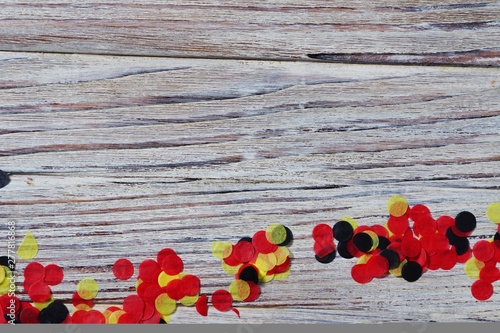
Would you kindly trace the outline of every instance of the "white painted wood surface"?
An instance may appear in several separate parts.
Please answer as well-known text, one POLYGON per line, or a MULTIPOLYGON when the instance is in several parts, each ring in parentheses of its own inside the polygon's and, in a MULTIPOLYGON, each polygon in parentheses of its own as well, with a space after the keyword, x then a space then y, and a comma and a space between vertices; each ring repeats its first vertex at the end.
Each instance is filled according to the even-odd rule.
MULTIPOLYGON (((212 240, 235 241, 273 223, 283 223, 294 231, 292 274, 287 280, 268 283, 258 301, 238 306, 242 317, 210 310, 208 318, 200 317, 193 308, 179 307, 171 322, 373 323, 392 321, 500 321, 500 291, 487 302, 474 301, 469 288, 472 283, 459 264, 451 271, 428 272, 415 284, 391 277, 360 286, 350 278, 350 268, 356 261, 338 258, 328 266, 315 262, 310 232, 317 223, 332 223, 349 214, 363 224, 384 223, 387 217, 385 202, 392 194, 404 194, 411 204, 426 203, 435 216, 469 210, 477 215, 479 223, 471 242, 494 234, 496 227, 485 219, 486 204, 499 200, 500 176, 500 70, 495 68, 358 65, 325 63, 73 55, 2 52, 0 56, 0 169, 10 173, 12 182, 0 191, 0 220, 16 222, 19 236, 29 230, 39 239, 40 251, 37 260, 44 263, 54 262, 65 268, 65 282, 53 288, 56 298, 68 300, 79 279, 88 276, 100 280, 99 308, 118 303, 133 290, 134 281, 116 282, 109 269, 118 257, 128 257, 136 265, 164 247, 173 247, 185 261, 185 271, 200 275, 203 292, 210 293, 231 283, 210 251, 212 240)), ((27 263, 19 260, 21 270, 27 263)))
POLYGON ((436 64, 450 63, 479 66, 498 66, 500 58, 500 3, 496 0, 409 0, 401 1, 373 0, 335 1, 313 0, 308 1, 286 0, 264 1, 260 0, 190 1, 80 0, 1 0, 0 5, 0 51, 26 51, 188 57, 263 59, 305 59, 309 56, 343 62, 427 63, 436 64))

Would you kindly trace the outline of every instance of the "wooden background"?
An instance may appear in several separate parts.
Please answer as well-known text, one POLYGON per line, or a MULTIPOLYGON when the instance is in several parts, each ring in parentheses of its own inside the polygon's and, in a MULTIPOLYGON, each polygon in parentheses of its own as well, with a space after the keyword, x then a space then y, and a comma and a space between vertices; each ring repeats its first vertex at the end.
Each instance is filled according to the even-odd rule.
MULTIPOLYGON (((185 271, 201 276, 203 293, 227 287, 231 281, 209 249, 213 240, 235 241, 275 222, 287 225, 294 233, 292 273, 287 280, 267 283, 256 303, 237 304, 242 316, 210 310, 208 318, 199 316, 193 308, 180 307, 172 317, 172 323, 371 323, 401 321, 500 321, 500 283, 492 299, 480 303, 470 295, 470 281, 459 264, 451 271, 428 272, 414 284, 390 277, 359 286, 349 275, 355 261, 338 258, 328 266, 315 262, 310 231, 317 223, 333 223, 348 214, 363 224, 386 223, 386 200, 393 194, 403 194, 411 204, 426 203, 435 216, 469 210, 478 216, 478 227, 470 241, 493 235, 496 229, 485 217, 486 205, 500 199, 500 2, 487 0, 359 1, 282 0, 270 1, 142 1, 0 0, 0 169, 11 174, 11 183, 0 191, 0 230, 7 230, 7 220, 16 222, 19 241, 28 229, 38 239, 40 250, 36 261, 61 264, 65 272, 65 282, 53 288, 56 298, 68 301, 81 277, 93 277, 101 283, 98 310, 117 303, 133 291, 134 281, 118 282, 109 270, 118 257, 128 257, 136 265, 164 247, 173 247, 185 261, 185 271)), ((19 272, 28 262, 18 259, 19 272)), ((26 297, 20 286, 19 297, 26 297)))

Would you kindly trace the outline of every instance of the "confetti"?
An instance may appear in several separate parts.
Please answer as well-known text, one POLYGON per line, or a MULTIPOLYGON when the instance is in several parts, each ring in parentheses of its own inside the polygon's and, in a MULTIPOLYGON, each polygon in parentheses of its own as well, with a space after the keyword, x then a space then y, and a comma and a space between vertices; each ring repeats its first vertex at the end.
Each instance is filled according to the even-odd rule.
POLYGON ((94 279, 90 278, 84 278, 78 283, 77 288, 77 292, 80 297, 85 300, 88 300, 93 299, 97 296, 98 292, 98 284, 94 279))
POLYGON ((134 269, 133 265, 130 260, 129 260, 125 258, 121 258, 117 260, 116 260, 112 268, 112 271, 115 277, 120 280, 126 280, 130 279, 133 275, 134 273, 134 269))
POLYGON ((22 241, 17 251, 17 255, 21 258, 26 260, 30 260, 37 256, 38 250, 38 244, 35 238, 31 232, 27 232, 22 241))

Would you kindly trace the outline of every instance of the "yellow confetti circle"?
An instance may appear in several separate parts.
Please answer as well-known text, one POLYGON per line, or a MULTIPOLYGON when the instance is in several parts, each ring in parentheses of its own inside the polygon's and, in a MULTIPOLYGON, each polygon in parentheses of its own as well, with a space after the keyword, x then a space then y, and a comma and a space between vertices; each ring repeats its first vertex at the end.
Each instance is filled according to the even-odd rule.
POLYGON ((489 204, 486 210, 486 215, 489 220, 494 223, 499 224, 500 224, 500 202, 494 202, 489 204))
POLYGON ((85 300, 89 300, 93 299, 97 296, 98 292, 98 284, 95 279, 89 278, 84 278, 78 283, 77 288, 77 292, 80 297, 85 300))
POLYGON ((464 265, 464 271, 467 276, 472 279, 478 279, 481 270, 485 265, 485 263, 476 259, 477 258, 471 257, 464 265))
POLYGON ((266 237, 269 242, 273 244, 278 245, 284 242, 285 242, 286 238, 287 238, 287 234, 286 230, 284 226, 280 224, 271 224, 266 230, 266 237))
POLYGON ((274 275, 274 280, 275 280, 279 281, 284 280, 290 275, 291 269, 292 268, 288 268, 287 270, 281 273, 278 273, 274 275))
POLYGON ((232 296, 233 300, 240 301, 242 301, 247 298, 250 294, 251 290, 250 286, 246 281, 242 280, 235 280, 230 284, 229 289, 229 291, 232 296))
POLYGON ((230 256, 232 252, 233 245, 229 242, 225 241, 214 241, 212 244, 211 249, 214 256, 215 257, 219 259, 224 259, 230 256))
POLYGON ((27 232, 20 245, 17 251, 17 255, 21 258, 26 260, 30 260, 37 256, 38 250, 38 244, 35 238, 32 234, 31 232, 27 232))
POLYGON ((181 304, 185 306, 191 306, 195 305, 198 299, 199 299, 199 295, 196 295, 192 296, 184 296, 180 301, 181 304))
POLYGON ((387 203, 387 209, 390 215, 397 217, 403 216, 407 211, 408 209, 408 204, 406 200, 403 196, 399 195, 395 195, 391 197, 390 197, 387 203))
POLYGON ((159 275, 158 278, 158 283, 161 288, 165 287, 167 284, 173 280, 179 279, 181 277, 178 275, 174 275, 174 276, 166 274, 166 273, 162 271, 159 275))
POLYGON ((283 246, 281 246, 274 252, 274 256, 275 254, 277 260, 276 264, 277 266, 283 264, 287 259, 290 255, 290 252, 287 247, 283 246))
POLYGON ((7 272, 6 274, 6 272, 5 268, 8 268, 2 265, 0 265, 0 284, 5 280, 7 272))
POLYGON ((122 310, 117 310, 113 312, 109 315, 109 324, 118 324, 119 319, 122 315, 126 314, 126 312, 122 310))
POLYGON ((33 305, 40 311, 44 309, 50 305, 54 300, 53 296, 51 295, 49 299, 45 302, 33 302, 33 305))
POLYGON ((262 254, 264 253, 259 253, 256 259, 255 264, 259 270, 265 271, 269 271, 273 269, 276 265, 277 263, 277 259, 274 253, 262 254))
POLYGON ((155 300, 155 307, 158 312, 162 315, 169 315, 176 311, 176 301, 169 297, 166 293, 161 293, 155 300))
POLYGON ((237 274, 238 271, 242 265, 243 264, 239 264, 236 266, 231 266, 227 264, 223 261, 221 264, 222 267, 225 273, 229 275, 233 275, 237 274))
POLYGON ((358 226, 357 221, 353 218, 349 216, 345 216, 341 218, 340 221, 344 221, 350 223, 354 231, 358 226))

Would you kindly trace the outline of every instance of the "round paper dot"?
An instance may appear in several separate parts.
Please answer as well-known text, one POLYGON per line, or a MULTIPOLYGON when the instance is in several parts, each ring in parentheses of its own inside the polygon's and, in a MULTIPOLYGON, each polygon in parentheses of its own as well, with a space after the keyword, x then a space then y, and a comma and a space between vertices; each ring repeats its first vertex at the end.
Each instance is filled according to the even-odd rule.
POLYGON ((287 236, 287 232, 284 226, 280 224, 271 224, 266 230, 266 237, 269 242, 277 245, 282 243, 286 240, 287 236))
POLYGON ((37 262, 30 262, 25 268, 23 273, 26 280, 33 281, 44 281, 45 277, 45 267, 41 264, 37 262))
POLYGON ((336 247, 333 241, 329 243, 323 243, 315 242, 313 248, 314 252, 317 257, 324 257, 333 252, 336 250, 336 247))
POLYGON ((312 233, 313 240, 321 244, 326 244, 332 242, 334 237, 334 234, 331 227, 327 224, 321 223, 323 224, 318 224, 313 228, 312 233))
POLYGON ((109 323, 112 324, 118 324, 119 322, 119 318, 124 315, 126 314, 126 312, 122 310, 119 310, 112 312, 109 317, 109 323))
POLYGON ((133 276, 134 272, 134 267, 131 261, 125 258, 121 258, 117 260, 116 260, 112 268, 112 271, 115 277, 120 280, 127 280, 133 276))
POLYGON ((146 282, 150 282, 157 281, 157 280, 162 268, 155 260, 151 259, 147 259, 143 261, 142 261, 139 266, 139 278, 146 282))
POLYGON ((246 263, 250 261, 254 256, 255 252, 255 249, 251 242, 243 241, 241 241, 234 245, 233 252, 236 259, 239 263, 246 263))
MULTIPOLYGON (((157 313, 154 305, 154 301, 151 303, 145 303, 143 314, 143 317, 140 319, 144 321, 145 320, 151 319, 154 315, 156 313, 157 313)), ((158 320, 159 322, 159 319, 158 320)))
POLYGON ((199 297, 198 295, 193 295, 195 296, 184 296, 180 301, 181 304, 185 306, 194 306, 196 303, 199 297))
POLYGON ((390 215, 397 217, 404 216, 408 209, 408 204, 405 198, 399 195, 395 195, 391 197, 390 197, 387 203, 387 209, 390 215))
POLYGON ((456 265, 458 258, 456 251, 454 251, 450 249, 440 253, 436 255, 437 260, 440 268, 444 270, 450 270, 456 265))
POLYGON ((260 270, 264 271, 268 271, 274 268, 276 265, 277 260, 275 255, 272 253, 265 254, 261 253, 259 253, 255 262, 255 266, 260 270))
POLYGON ((368 260, 366 264, 366 268, 370 271, 372 276, 376 278, 380 278, 384 276, 388 271, 389 267, 389 261, 384 256, 380 255, 372 255, 368 260))
POLYGON ((39 282, 35 282, 30 288, 31 289, 27 292, 30 298, 33 302, 38 302, 40 303, 45 302, 49 300, 51 296, 51 290, 49 286, 45 283, 40 281, 39 282))
POLYGON ((258 283, 258 274, 257 269, 255 266, 251 265, 242 265, 237 273, 237 278, 241 280, 255 282, 253 283, 258 283))
POLYGON ((104 324, 106 323, 106 319, 103 314, 99 311, 95 310, 91 310, 87 312, 83 320, 83 323, 86 324, 104 324))
POLYGON ((186 296, 194 296, 199 294, 200 290, 200 280, 197 276, 189 274, 187 274, 180 280, 182 284, 181 288, 186 296))
POLYGON ((421 250, 421 243, 417 239, 412 236, 407 237, 406 235, 401 243, 401 250, 405 256, 410 257, 414 257, 419 255, 421 250))
POLYGON ((476 228, 476 224, 477 224, 475 216, 471 213, 467 211, 463 211, 458 214, 455 218, 455 224, 456 228, 465 233, 471 232, 476 228))
POLYGON ((399 217, 392 216, 391 215, 387 221, 387 229, 391 232, 396 235, 403 235, 409 228, 409 221, 407 215, 399 217))
POLYGON ((45 275, 44 282, 49 285, 53 286, 57 285, 63 281, 64 275, 63 270, 58 265, 54 264, 50 264, 45 267, 45 275))
POLYGON ((373 240, 371 236, 367 233, 365 232, 361 232, 354 235, 353 240, 352 238, 354 244, 357 248, 358 250, 363 252, 367 252, 371 250, 373 246, 373 240))
POLYGON ((342 258, 349 259, 353 258, 354 256, 349 252, 347 244, 349 243, 345 242, 341 242, 339 241, 337 245, 337 251, 338 253, 342 258))
POLYGON ((78 295, 84 300, 88 300, 92 299, 96 297, 98 293, 98 284, 95 279, 89 278, 84 278, 78 283, 77 288, 78 295))
POLYGON ((386 258, 388 262, 389 265, 388 270, 393 269, 399 266, 400 260, 399 262, 399 257, 398 253, 392 250, 386 248, 380 252, 380 255, 386 258))
POLYGON ((198 313, 203 316, 207 316, 208 312, 207 296, 205 295, 201 295, 198 299, 195 305, 195 307, 198 313))
POLYGON ((402 267, 401 274, 404 279, 409 282, 414 282, 418 280, 422 275, 423 271, 422 266, 418 263, 414 261, 407 261, 402 267))
POLYGON ((229 242, 223 241, 213 241, 211 249, 213 254, 215 258, 222 259, 227 258, 231 254, 233 249, 233 245, 229 242))
POLYGON ((291 230, 288 227, 284 226, 286 233, 286 237, 284 241, 281 243, 276 245, 281 246, 289 246, 293 241, 293 234, 291 230))
POLYGON ((231 310, 232 306, 233 299, 231 295, 228 291, 221 289, 219 289, 213 293, 211 298, 212 304, 217 311, 225 312, 231 310))
POLYGON ((169 297, 167 293, 161 293, 155 300, 155 307, 158 312, 163 315, 169 315, 175 312, 176 306, 176 301, 169 297))
POLYGON ((273 253, 271 252, 277 251, 276 250, 278 246, 268 241, 266 235, 266 231, 262 230, 255 233, 252 238, 252 243, 256 250, 261 253, 264 254, 273 253))
POLYGON ((40 312, 37 308, 33 307, 22 308, 19 318, 22 324, 34 324, 39 323, 38 318, 40 312))
POLYGON ((472 256, 464 265, 464 271, 469 278, 474 279, 478 279, 479 277, 480 270, 485 266, 484 262, 482 262, 473 257, 472 256))
POLYGON ((261 290, 258 284, 255 283, 250 281, 251 282, 247 282, 250 288, 250 292, 247 298, 243 300, 245 301, 243 302, 252 302, 258 299, 259 295, 260 297, 261 290))
POLYGON ((500 270, 495 266, 486 266, 486 265, 480 270, 479 277, 482 281, 483 280, 487 281, 491 283, 495 282, 499 280, 500 280, 500 270))
POLYGON ((319 262, 323 264, 327 264, 332 262, 335 258, 336 256, 336 252, 334 249, 331 253, 327 254, 322 257, 320 257, 317 255, 315 255, 315 259, 319 262))
POLYGON ((473 254, 475 258, 483 262, 491 260, 495 254, 495 245, 492 243, 486 240, 479 240, 473 247, 473 254))
POLYGON ((123 304, 123 310, 128 313, 132 322, 137 323, 142 318, 145 305, 144 301, 137 295, 129 295, 124 299, 123 304))
POLYGON ((180 273, 184 270, 184 265, 182 259, 176 254, 171 254, 165 256, 161 264, 161 269, 166 273, 169 275, 176 275, 180 273))
POLYGON ((250 286, 246 281, 242 280, 234 280, 230 285, 228 289, 233 299, 234 300, 238 301, 242 301, 247 298, 250 294, 250 286))
POLYGON ((367 268, 366 264, 355 264, 351 269, 351 275, 354 281, 361 284, 365 284, 370 282, 373 278, 373 276, 372 276, 367 268))
POLYGON ((431 213, 428 207, 424 205, 420 204, 419 204, 412 206, 410 210, 409 211, 409 215, 410 219, 416 222, 421 220, 430 219, 432 218, 431 213))
POLYGON ((171 298, 177 301, 181 299, 185 296, 184 291, 182 288, 182 284, 181 280, 178 279, 170 281, 164 289, 170 298, 171 298))
POLYGON ((500 202, 494 202, 492 203, 491 203, 487 206, 486 213, 487 218, 492 222, 498 224, 500 224, 500 202))
POLYGON ((68 317, 69 311, 63 302, 59 300, 55 300, 44 309, 40 311, 38 319, 40 323, 61 323, 68 317))
POLYGON ((38 250, 38 244, 35 238, 31 232, 27 232, 20 245, 17 251, 17 255, 21 258, 26 260, 30 260, 37 256, 38 250))
POLYGON ((158 296, 166 291, 160 287, 155 283, 150 283, 144 282, 140 287, 138 291, 138 294, 146 303, 153 304, 158 296))
POLYGON ((287 247, 281 246, 274 252, 274 256, 275 255, 277 260, 276 265, 280 265, 284 263, 288 258, 289 260, 290 252, 287 247))
POLYGON ((493 294, 493 286, 491 283, 484 280, 479 279, 472 284, 471 288, 471 292, 474 298, 478 300, 483 301, 488 300, 493 294))
POLYGON ((90 307, 91 309, 94 305, 94 299, 85 300, 79 296, 78 292, 75 291, 72 296, 72 303, 75 307, 81 304, 84 304, 90 307))
POLYGON ((171 281, 176 279, 180 279, 180 276, 178 275, 174 275, 172 276, 162 271, 159 275, 158 278, 158 285, 163 288, 164 287, 171 281))
POLYGON ((346 221, 338 221, 333 227, 333 235, 336 240, 340 242, 346 242, 352 238, 354 234, 354 230, 352 224, 346 221))

